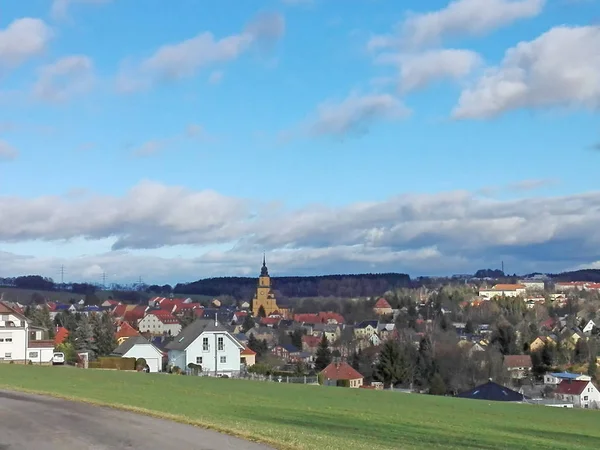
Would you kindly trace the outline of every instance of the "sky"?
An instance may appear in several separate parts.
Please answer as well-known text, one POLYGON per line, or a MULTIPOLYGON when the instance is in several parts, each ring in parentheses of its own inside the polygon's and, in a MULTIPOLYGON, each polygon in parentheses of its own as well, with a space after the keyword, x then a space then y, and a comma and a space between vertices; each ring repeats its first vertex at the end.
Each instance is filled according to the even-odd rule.
POLYGON ((596 0, 405 0, 269 0, 255 3, 236 0, 144 0, 110 0, 0 0, 0 276, 39 274, 63 281, 116 282, 176 283, 214 276, 258 276, 264 251, 272 276, 401 271, 413 276, 467 273, 503 265, 508 273, 551 272, 600 266, 600 2, 596 0))

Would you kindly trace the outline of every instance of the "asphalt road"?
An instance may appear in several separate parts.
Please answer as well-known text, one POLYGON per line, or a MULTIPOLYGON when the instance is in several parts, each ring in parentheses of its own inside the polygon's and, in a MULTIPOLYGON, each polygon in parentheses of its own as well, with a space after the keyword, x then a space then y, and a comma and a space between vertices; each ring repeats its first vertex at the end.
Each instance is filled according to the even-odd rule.
POLYGON ((136 449, 147 450, 182 449, 205 450, 268 450, 268 447, 248 442, 219 433, 195 427, 127 412, 41 396, 11 392, 0 390, 0 450, 107 450, 136 449))

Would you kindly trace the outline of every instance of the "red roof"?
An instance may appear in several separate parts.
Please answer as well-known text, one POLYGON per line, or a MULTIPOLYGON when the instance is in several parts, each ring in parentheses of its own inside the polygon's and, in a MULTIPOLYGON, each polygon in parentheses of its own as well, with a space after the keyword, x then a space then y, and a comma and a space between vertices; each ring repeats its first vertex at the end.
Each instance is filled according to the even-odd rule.
POLYGON ((68 337, 69 333, 67 329, 63 327, 58 327, 58 328, 55 335, 54 340, 55 345, 59 345, 63 343, 66 339, 68 337))
POLYGON ((153 311, 148 314, 151 315, 149 314, 156 316, 156 318, 160 321, 165 324, 174 323, 179 323, 179 319, 172 315, 170 312, 162 310, 156 310, 158 311, 153 311))
POLYGON ((364 379, 363 375, 362 375, 346 362, 342 362, 340 363, 332 363, 327 366, 321 373, 328 379, 333 380, 349 380, 364 379))
POLYGON ((532 365, 531 355, 506 355, 504 358, 504 365, 508 368, 516 368, 521 367, 526 368, 530 368, 534 365, 532 365))
POLYGON ((125 313, 127 310, 127 305, 123 304, 119 304, 113 309, 112 314, 116 317, 123 317, 125 313))
POLYGON ((137 323, 137 321, 143 318, 145 314, 146 308, 146 307, 142 305, 138 305, 124 313, 124 320, 131 323, 137 323))
POLYGON ((310 313, 302 314, 294 314, 294 321, 300 323, 312 324, 325 323, 331 322, 344 323, 345 321, 344 317, 338 313, 332 312, 320 312, 317 314, 310 313))
POLYGON ((311 348, 315 348, 318 347, 319 343, 321 342, 321 338, 315 336, 309 335, 303 335, 302 338, 302 343, 307 345, 307 346, 311 348))
POLYGON ((138 336, 141 334, 128 323, 124 321, 119 330, 116 334, 116 339, 123 338, 127 338, 131 337, 138 336))
POLYGON ((575 380, 563 380, 558 386, 555 392, 557 394, 577 395, 581 395, 590 382, 591 381, 575 380))
POLYGON ((12 308, 5 303, 4 302, 0 302, 0 313, 5 314, 14 314, 18 316, 23 316, 22 312, 21 311, 20 313, 18 308, 12 308))
POLYGON ((47 301, 46 306, 50 312, 52 312, 56 310, 57 304, 56 302, 48 302, 47 301))
POLYGON ((374 308, 383 309, 391 309, 391 306, 388 301, 384 298, 380 298, 376 303, 374 307, 374 308))
POLYGON ((277 325, 281 320, 280 318, 272 317, 265 317, 260 320, 260 324, 263 325, 277 325))
POLYGON ((202 318, 204 315, 204 308, 196 308, 198 309, 194 309, 193 311, 196 318, 202 318))
POLYGON ((256 352, 255 352, 251 349, 247 347, 243 350, 241 351, 241 355, 247 356, 256 355, 256 352))

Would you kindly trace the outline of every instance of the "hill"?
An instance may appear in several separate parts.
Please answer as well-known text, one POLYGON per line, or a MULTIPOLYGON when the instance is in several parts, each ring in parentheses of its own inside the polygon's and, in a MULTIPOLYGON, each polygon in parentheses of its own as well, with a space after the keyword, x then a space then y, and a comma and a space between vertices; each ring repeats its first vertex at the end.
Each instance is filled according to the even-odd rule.
MULTIPOLYGON (((376 296, 384 294, 386 291, 402 287, 408 287, 411 281, 409 275, 398 273, 386 273, 384 274, 355 274, 294 277, 273 277, 273 286, 280 296, 287 297, 338 297, 342 298, 376 296)), ((191 283, 177 284, 174 289, 175 294, 192 294, 213 296, 228 295, 238 299, 250 299, 255 291, 258 277, 222 277, 202 279, 191 283)))
POLYGON ((365 449, 375 450, 431 448, 450 449, 596 449, 600 438, 597 411, 554 408, 540 406, 494 403, 483 401, 390 392, 201 377, 88 370, 63 367, 44 367, 1 364, 0 379, 3 388, 29 390, 144 412, 206 427, 253 440, 261 441, 280 449, 295 450, 342 450, 365 449))

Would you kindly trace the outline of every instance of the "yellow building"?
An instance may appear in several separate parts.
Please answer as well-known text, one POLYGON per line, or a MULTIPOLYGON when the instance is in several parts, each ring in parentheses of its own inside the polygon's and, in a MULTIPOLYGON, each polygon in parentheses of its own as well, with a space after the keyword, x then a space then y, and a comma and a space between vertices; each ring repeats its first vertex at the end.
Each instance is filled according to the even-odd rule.
POLYGON ((280 308, 277 304, 276 298, 271 289, 271 281, 266 264, 265 258, 263 256, 263 263, 259 280, 257 290, 252 301, 252 312, 253 316, 257 317, 262 306, 266 317, 273 313, 277 312, 284 317, 288 317, 289 311, 287 308, 280 308))

